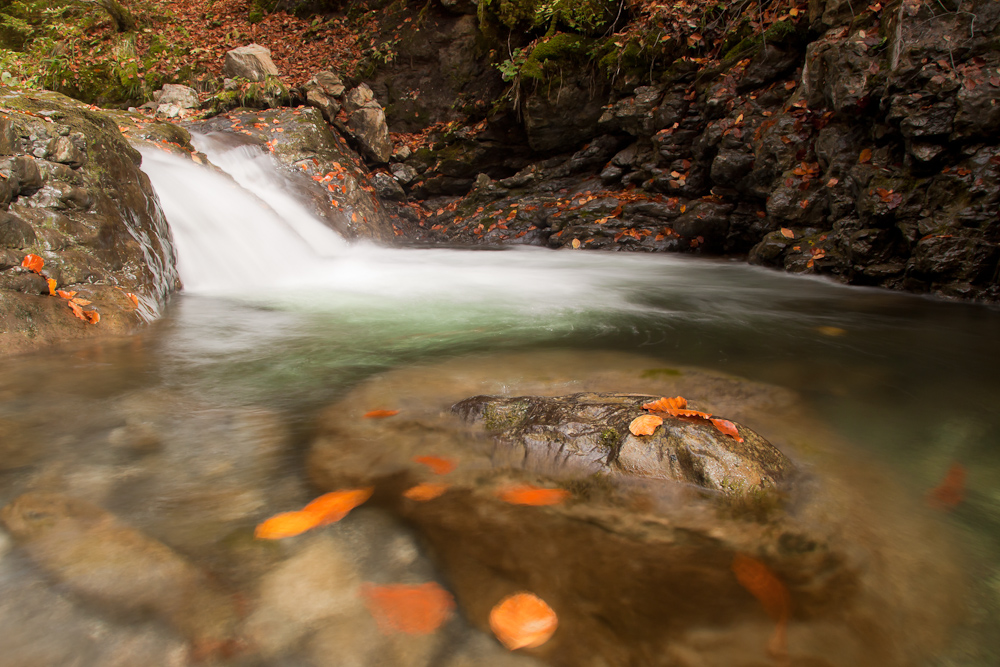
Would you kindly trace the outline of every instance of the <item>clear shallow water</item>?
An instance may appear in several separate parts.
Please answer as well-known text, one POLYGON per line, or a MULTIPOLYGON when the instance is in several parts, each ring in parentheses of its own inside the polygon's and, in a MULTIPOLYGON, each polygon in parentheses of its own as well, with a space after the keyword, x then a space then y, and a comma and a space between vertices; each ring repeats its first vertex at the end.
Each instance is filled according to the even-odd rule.
MULTIPOLYGON (((509 350, 578 357, 580 374, 589 372, 588 358, 610 350, 642 354, 656 367, 696 366, 795 389, 871 465, 880 467, 916 499, 938 483, 953 461, 968 468, 966 501, 944 519, 964 535, 974 585, 968 600, 969 616, 944 655, 926 656, 925 664, 996 665, 1000 624, 1000 367, 1000 313, 996 309, 840 286, 730 263, 677 257, 521 250, 502 251, 406 250, 344 245, 279 188, 266 160, 236 150, 226 155, 207 141, 202 147, 241 184, 165 154, 145 153, 144 162, 174 230, 186 292, 175 298, 164 319, 133 340, 13 360, 0 371, 0 414, 7 436, 0 476, 0 502, 32 489, 58 490, 91 500, 250 592, 273 563, 255 551, 225 551, 219 544, 237 542, 262 518, 309 498, 300 463, 318 410, 377 372, 464 355, 483 357, 509 350)), ((0 626, 27 638, 47 619, 69 629, 61 640, 23 640, 6 664, 66 664, 60 656, 83 652, 83 664, 111 664, 89 637, 109 633, 141 655, 183 655, 182 647, 154 626, 140 624, 127 632, 88 607, 77 611, 72 592, 55 588, 49 601, 0 605, 0 626), (24 658, 45 642, 54 642, 45 657, 24 658)), ((435 575, 408 531, 371 511, 332 538, 354 555, 354 567, 365 577, 435 575), (381 543, 395 545, 400 557, 376 557, 381 543)), ((0 582, 10 600, 32 599, 23 581, 46 580, 7 542, 0 582)), ((315 664, 287 652, 275 664, 315 664)), ((464 646, 475 634, 450 641, 464 646)))

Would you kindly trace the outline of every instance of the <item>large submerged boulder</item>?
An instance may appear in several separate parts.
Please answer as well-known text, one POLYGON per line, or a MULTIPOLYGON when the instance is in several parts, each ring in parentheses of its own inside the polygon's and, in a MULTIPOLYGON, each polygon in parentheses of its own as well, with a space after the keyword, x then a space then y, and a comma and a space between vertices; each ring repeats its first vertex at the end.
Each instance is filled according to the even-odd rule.
POLYGON ((0 355, 28 350, 42 344, 110 334, 125 334, 157 316, 178 282, 169 230, 147 177, 140 170, 141 155, 126 142, 112 117, 59 94, 43 91, 17 92, 6 88, 0 95, 0 208, 4 212, 0 221, 0 355), (67 300, 52 293, 50 279, 56 289, 75 293, 84 309, 99 313, 89 321, 76 317, 67 300), (27 254, 39 256, 44 264, 37 273, 20 266, 27 254))
POLYGON ((369 502, 405 519, 422 534, 471 623, 487 631, 490 608, 509 593, 527 589, 551 604, 561 622, 551 641, 528 652, 554 665, 615 664, 771 664, 766 651, 776 625, 733 572, 745 556, 764 564, 788 590, 788 653, 794 665, 907 665, 941 644, 961 600, 960 564, 934 524, 884 477, 867 471, 858 454, 835 450, 835 438, 785 390, 687 368, 663 368, 655 361, 624 355, 579 355, 549 352, 452 361, 373 377, 322 413, 308 459, 308 473, 319 491, 373 484, 376 492, 369 502), (684 396, 703 411, 733 420, 743 444, 699 421, 667 419, 658 436, 632 436, 626 426, 650 396, 684 396), (511 501, 511 490, 526 485, 546 489, 541 496, 557 502, 538 506, 511 501), (444 484, 443 493, 428 500, 403 495, 417 483, 444 484), (456 466, 444 475, 431 472, 417 457, 444 457, 456 466), (792 443, 809 442, 811 455, 824 457, 820 473, 792 443))

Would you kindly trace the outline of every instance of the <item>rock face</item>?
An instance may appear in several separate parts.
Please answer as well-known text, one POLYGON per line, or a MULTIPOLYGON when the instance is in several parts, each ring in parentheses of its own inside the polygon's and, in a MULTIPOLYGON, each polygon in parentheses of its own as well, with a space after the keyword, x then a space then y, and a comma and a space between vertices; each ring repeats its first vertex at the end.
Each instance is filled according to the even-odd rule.
POLYGON ((346 127, 351 136, 359 143, 363 153, 371 159, 380 163, 387 163, 392 151, 384 111, 375 99, 371 89, 365 84, 361 84, 346 95, 343 100, 345 110, 349 115, 346 127))
POLYGON ((787 443, 779 424, 786 419, 818 443, 824 436, 783 392, 689 369, 649 369, 641 359, 616 354, 588 360, 586 369, 569 355, 538 354, 452 361, 435 366, 397 371, 364 383, 322 414, 309 456, 309 476, 320 490, 374 483, 377 491, 369 502, 407 520, 424 538, 471 624, 487 631, 489 611, 504 595, 527 589, 545 600, 559 615, 560 627, 548 644, 528 652, 553 665, 610 664, 683 664, 694 654, 706 663, 745 666, 768 663, 764 650, 775 627, 733 574, 734 553, 762 560, 788 588, 792 603, 789 651, 798 663, 831 666, 911 665, 917 625, 923 647, 942 641, 947 609, 957 609, 959 578, 953 556, 927 554, 912 515, 854 486, 858 463, 854 459, 841 479, 827 458, 820 477, 794 477, 787 458, 741 425, 738 431, 754 451, 741 451, 695 424, 666 424, 661 441, 651 436, 630 440, 618 431, 646 395, 685 395, 708 411, 763 425, 787 443), (511 486, 527 484, 563 491, 563 503, 537 507, 504 501, 511 486), (419 482, 444 483, 445 493, 424 503, 406 498, 402 493, 419 482), (438 476, 413 459, 420 456, 444 457, 455 463, 454 471, 438 476), (934 578, 916 595, 886 582, 925 576, 934 578), (400 409, 397 415, 379 420, 362 417, 375 407, 400 409), (686 447, 693 465, 674 467, 669 455, 686 447), (726 459, 730 472, 697 474, 726 459), (640 396, 607 392, 610 387, 640 389, 640 396), (935 620, 927 618, 928 599, 934 599, 935 620), (455 403, 462 391, 479 396, 455 403), (566 397, 570 386, 584 391, 566 397), (873 632, 855 633, 860 624, 873 632))
POLYGON ((614 473, 644 478, 675 480, 718 491, 745 491, 775 488, 791 473, 792 464, 779 450, 748 428, 738 428, 743 442, 722 433, 708 421, 689 418, 669 418, 650 436, 635 436, 629 432, 629 423, 644 412, 641 406, 660 397, 602 393, 583 393, 561 397, 526 397, 477 396, 458 403, 451 409, 468 421, 482 425, 509 453, 511 460, 519 460, 534 468, 576 468, 587 474, 614 473))
POLYGON ((278 76, 279 72, 271 58, 270 50, 260 45, 252 44, 231 50, 226 53, 223 68, 223 76, 231 78, 243 78, 253 82, 263 81, 270 76, 278 76))
POLYGON ((141 158, 122 136, 111 117, 53 92, 16 93, 7 91, 1 96, 6 115, 0 122, 0 205, 4 212, 0 220, 0 336, 0 355, 22 351, 46 343, 110 334, 123 334, 156 317, 178 283, 169 231, 147 177, 139 169, 141 158), (93 302, 86 308, 98 311, 101 320, 95 325, 76 318, 64 299, 50 295, 47 279, 53 279, 58 289, 78 292, 77 297, 93 302), (43 277, 21 269, 22 258, 30 252, 44 260, 43 277))

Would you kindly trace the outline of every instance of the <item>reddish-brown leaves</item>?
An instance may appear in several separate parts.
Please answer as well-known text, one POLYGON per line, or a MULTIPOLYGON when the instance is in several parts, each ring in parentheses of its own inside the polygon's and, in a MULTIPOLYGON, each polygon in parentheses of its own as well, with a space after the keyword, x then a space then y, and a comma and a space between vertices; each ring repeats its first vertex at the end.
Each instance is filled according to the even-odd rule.
POLYGON ((489 619, 491 628, 498 639, 509 650, 538 647, 548 641, 558 627, 558 618, 554 610, 536 595, 528 592, 520 592, 509 596, 500 601, 491 611, 489 619))
POLYGON ((378 409, 367 412, 363 416, 364 418, 371 419, 380 419, 390 417, 398 414, 400 410, 394 410, 378 409))
POLYGON ((872 156, 872 149, 866 148, 860 152, 859 157, 859 162, 862 164, 867 164, 871 162, 872 156))
POLYGON ((435 456, 417 456, 412 459, 416 462, 425 465, 435 473, 440 475, 447 474, 454 470, 456 466, 455 462, 449 459, 435 456))
POLYGON ((421 483, 409 489, 403 493, 404 497, 414 501, 425 502, 437 498, 447 491, 450 485, 443 483, 421 483))
POLYGON ((564 502, 570 495, 568 491, 561 489, 544 488, 531 485, 516 485, 503 488, 497 492, 497 496, 503 501, 513 504, 537 506, 555 505, 564 502))
POLYGON ((777 624, 768 646, 769 651, 774 655, 781 656, 787 654, 787 639, 786 632, 791 610, 791 598, 787 588, 776 575, 762 562, 752 557, 741 554, 735 554, 732 562, 731 568, 740 584, 758 600, 766 612, 777 624))
MULTIPOLYGON (((739 434, 735 424, 726 420, 715 418, 709 413, 687 409, 687 400, 680 396, 670 398, 663 397, 651 403, 642 404, 643 409, 673 417, 686 417, 707 420, 721 432, 734 438, 739 442, 743 442, 743 438, 739 434)), ((654 415, 645 415, 635 419, 630 426, 630 432, 632 429, 632 425, 645 417, 654 415)), ((649 433, 640 433, 644 435, 654 432, 649 430, 649 433)), ((636 436, 641 434, 632 431, 636 436)))
POLYGON ((780 228, 780 232, 783 237, 790 239, 794 239, 794 233, 791 229, 787 228, 780 228))
POLYGON ((36 273, 40 273, 42 268, 44 267, 44 260, 39 256, 32 254, 27 254, 23 259, 21 265, 23 268, 36 273))
POLYGON ((931 505, 947 510, 952 510, 963 501, 965 493, 966 469, 958 463, 954 463, 949 469, 941 483, 929 492, 927 499, 931 505))
POLYGON ((655 415, 645 414, 634 418, 629 425, 629 430, 632 434, 637 436, 644 435, 652 435, 659 426, 663 424, 663 419, 655 415))
POLYGON ((710 421, 719 431, 734 438, 738 442, 743 442, 743 438, 740 436, 736 426, 733 422, 726 420, 715 418, 711 418, 710 421))
POLYGON ((365 603, 378 625, 381 632, 385 634, 402 633, 424 635, 432 633, 443 624, 455 607, 453 596, 433 581, 422 584, 414 585, 396 584, 388 585, 362 584, 361 593, 365 603))
POLYGON ((654 402, 641 405, 643 409, 652 411, 669 412, 686 408, 687 404, 687 400, 680 396, 670 398, 663 397, 654 402))

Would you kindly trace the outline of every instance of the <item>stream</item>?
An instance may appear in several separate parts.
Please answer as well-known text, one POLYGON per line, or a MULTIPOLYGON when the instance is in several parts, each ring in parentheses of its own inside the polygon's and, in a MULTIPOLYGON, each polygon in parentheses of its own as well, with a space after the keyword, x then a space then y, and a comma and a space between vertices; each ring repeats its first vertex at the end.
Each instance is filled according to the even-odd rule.
MULTIPOLYGON (((305 461, 322 411, 382 376, 424 383, 431 394, 454 376, 475 377, 480 393, 517 393, 520 380, 546 378, 562 394, 613 378, 622 392, 649 392, 647 379, 702 369, 789 391, 818 426, 814 441, 776 408, 749 415, 744 421, 822 479, 827 462, 850 488, 877 490, 891 512, 872 508, 872 532, 903 508, 912 522, 893 526, 922 548, 917 556, 962 573, 957 613, 927 614, 945 638, 926 647, 901 628, 886 644, 914 645, 892 664, 988 666, 1000 663, 1000 311, 992 307, 841 285, 748 266, 741 262, 677 256, 542 250, 393 249, 342 241, 277 184, 270 157, 198 136, 198 147, 232 178, 161 151, 143 150, 143 161, 172 228, 184 290, 174 297, 164 317, 134 338, 68 347, 6 360, 0 373, 0 506, 28 491, 54 492, 93 503, 142 534, 166 544, 240 599, 241 640, 224 650, 178 631, 177 611, 156 601, 135 603, 152 589, 111 576, 102 593, 86 595, 92 571, 73 571, 74 558, 111 562, 96 543, 88 552, 63 550, 59 568, 28 557, 6 533, 0 532, 0 667, 75 665, 510 665, 561 664, 557 648, 507 652, 460 605, 444 629, 428 636, 377 632, 357 596, 358 582, 449 582, 449 574, 416 529, 380 506, 362 506, 340 522, 288 541, 253 540, 253 527, 271 515, 300 507, 320 493, 310 485, 305 461), (925 499, 955 463, 967 470, 962 501, 953 508, 932 507, 925 499)), ((790 629, 788 662, 766 655, 769 621, 763 611, 753 625, 719 623, 709 635, 686 634, 673 650, 594 657, 591 665, 875 665, 831 643, 838 634, 790 629), (739 653, 747 643, 761 646, 759 654, 739 653), (733 646, 731 654, 706 644, 733 646)))

